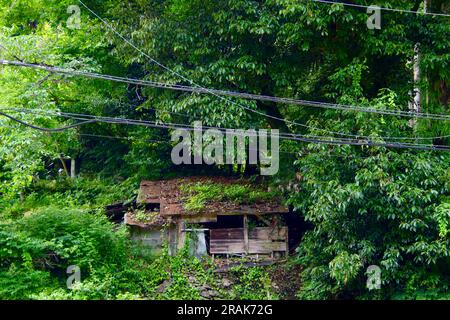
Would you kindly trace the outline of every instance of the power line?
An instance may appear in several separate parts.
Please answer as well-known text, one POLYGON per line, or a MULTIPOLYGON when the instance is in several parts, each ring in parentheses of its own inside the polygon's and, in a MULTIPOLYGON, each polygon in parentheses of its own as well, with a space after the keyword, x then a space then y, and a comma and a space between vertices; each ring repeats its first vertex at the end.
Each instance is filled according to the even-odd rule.
MULTIPOLYGON (((131 137, 117 136, 105 135, 78 133, 79 136, 91 138, 106 139, 113 139, 129 141, 133 141, 148 142, 166 144, 170 145, 173 142, 166 140, 142 139, 131 137)), ((370 156, 354 155, 356 154, 350 155, 339 155, 327 154, 326 157, 333 158, 337 158, 354 159, 358 158, 359 159, 367 159, 377 157, 375 156, 370 156)), ((304 151, 292 152, 280 150, 279 152, 284 154, 297 155, 301 154, 306 155, 302 152, 304 151)), ((6 125, 0 122, 0 127, 13 129, 16 127, 6 125)), ((61 132, 50 132, 53 134, 61 132)), ((248 150, 256 150, 250 148, 248 150)))
POLYGON ((172 142, 165 140, 145 139, 139 139, 131 137, 115 136, 106 135, 88 134, 84 133, 80 133, 79 136, 89 137, 94 138, 115 139, 121 140, 132 141, 148 142, 155 143, 169 144, 172 142))
MULTIPOLYGON (((285 140, 306 142, 309 143, 319 143, 333 145, 346 145, 361 146, 384 147, 388 147, 402 149, 411 149, 435 151, 450 151, 450 146, 438 146, 419 144, 388 142, 376 142, 368 140, 347 140, 324 137, 313 137, 301 135, 280 134, 274 135, 285 140)), ((94 122, 100 122, 133 125, 138 125, 155 128, 172 129, 179 129, 191 131, 199 131, 209 128, 207 127, 200 129, 193 126, 188 126, 180 124, 160 124, 129 119, 122 119, 93 116, 96 121, 94 122)), ((225 132, 232 128, 208 127, 225 132)), ((235 135, 250 136, 249 134, 237 134, 235 135)), ((14 118, 10 117, 9 118, 17 122, 14 118)))
MULTIPOLYGON (((304 127, 313 130, 321 131, 338 135, 359 138, 368 138, 363 136, 327 130, 310 126, 285 119, 275 117, 239 104, 231 100, 222 97, 220 94, 238 97, 249 98, 261 100, 287 103, 336 109, 344 109, 376 113, 395 115, 420 117, 432 119, 446 120, 450 117, 446 115, 437 115, 398 111, 381 110, 368 108, 365 109, 348 106, 333 104, 329 104, 318 102, 304 101, 292 99, 263 96, 210 89, 204 88, 187 78, 165 66, 154 59, 137 47, 116 30, 108 23, 87 6, 80 0, 80 3, 112 30, 118 36, 135 49, 148 58, 153 62, 164 69, 196 86, 195 88, 184 86, 152 83, 154 87, 169 88, 167 89, 195 92, 212 94, 217 97, 247 110, 251 112, 259 114, 267 118, 271 118, 280 121, 304 127)), ((145 85, 146 81, 116 77, 112 76, 107 76, 84 72, 67 71, 63 72, 60 68, 57 72, 56 69, 51 72, 56 72, 80 75, 89 76, 96 78, 106 79, 116 81, 131 83, 139 85, 145 85)), ((387 139, 409 139, 413 140, 418 138, 398 137, 379 137, 387 139)), ((24 64, 21 66, 48 68, 52 67, 24 64)), ((147 85, 151 85, 147 81, 147 85)))
MULTIPOLYGON (((62 117, 75 120, 79 120, 94 119, 98 122, 117 123, 144 125, 151 125, 153 126, 158 124, 158 122, 152 121, 135 119, 131 119, 112 117, 98 116, 87 114, 74 113, 58 112, 53 112, 45 110, 36 110, 12 108, 2 108, 2 110, 8 110, 21 113, 35 114, 51 116, 55 116, 62 117)), ((175 129, 181 128, 182 129, 187 127, 192 128, 196 126, 176 123, 166 123, 166 125, 171 125, 175 129)), ((298 137, 304 137, 305 135, 289 133, 282 133, 284 132, 278 134, 278 136, 283 138, 298 137)), ((219 129, 223 131, 230 130, 237 130, 234 128, 224 128, 209 126, 202 125, 202 128, 209 129, 219 129)), ((318 136, 312 135, 307 135, 307 137, 312 138, 323 138, 334 139, 335 137, 318 136)), ((338 138, 342 141, 353 141, 356 139, 346 138, 338 138)), ((380 138, 379 136, 374 138, 380 138)), ((369 139, 371 138, 367 137, 369 139)))
POLYGON ((149 60, 165 70, 178 77, 188 82, 192 85, 196 87, 200 88, 208 93, 213 95, 222 100, 244 109, 250 112, 258 114, 268 118, 272 119, 286 123, 303 127, 314 130, 321 130, 325 132, 331 133, 344 136, 361 137, 357 135, 347 134, 322 129, 302 124, 296 122, 266 114, 257 110, 252 109, 217 94, 209 89, 203 87, 194 82, 193 80, 189 79, 159 62, 146 53, 135 45, 114 28, 114 27, 101 17, 86 5, 83 1, 79 0, 82 5, 109 28, 119 37, 129 45, 137 51, 149 59, 149 60))
MULTIPOLYGON (((313 130, 317 130, 345 136, 351 136, 361 138, 364 136, 341 133, 313 127, 269 115, 264 113, 239 104, 218 94, 211 90, 200 86, 193 81, 187 78, 157 61, 136 46, 117 31, 108 23, 88 7, 80 0, 79 2, 87 9, 111 29, 117 35, 128 44, 162 68, 197 87, 203 93, 208 93, 214 95, 220 99, 245 109, 251 112, 259 114, 267 118, 271 118, 280 121, 308 128, 313 130)), ((299 137, 301 135, 297 135, 288 139, 306 142, 324 143, 331 144, 344 144, 366 146, 383 146, 401 148, 411 148, 429 150, 447 150, 447 146, 438 147, 422 145, 401 143, 381 143, 369 141, 363 141, 357 140, 351 141, 341 138, 334 140, 321 140, 299 137)), ((54 130, 65 130, 83 124, 81 123, 66 127, 68 128, 50 129, 37 127, 30 125, 12 117, 5 115, 12 120, 28 126, 38 130, 54 130)), ((142 124, 132 120, 122 120, 103 120, 102 122, 126 124, 142 124)), ((155 124, 152 126, 161 128, 182 129, 192 130, 192 128, 155 124)), ((84 123, 99 122, 97 118, 95 121, 87 121, 84 123)), ((111 79, 115 78, 119 79, 119 77, 110 76, 111 79)), ((408 138, 399 138, 403 140, 408 138)))
POLYGON ((278 97, 230 91, 213 89, 206 89, 180 85, 155 82, 152 81, 107 75, 83 71, 70 70, 57 67, 3 60, 0 60, 0 64, 6 65, 32 68, 39 69, 50 72, 59 73, 70 75, 81 76, 112 81, 151 87, 163 89, 167 89, 180 91, 198 93, 207 93, 211 91, 217 94, 234 97, 255 100, 265 101, 314 107, 331 109, 373 113, 378 114, 422 118, 437 120, 450 120, 450 115, 426 113, 419 113, 407 111, 380 109, 329 103, 278 97))
POLYGON ((212 91, 217 94, 246 99, 275 102, 281 103, 330 109, 343 110, 372 113, 377 114, 398 116, 422 118, 436 120, 450 120, 450 115, 443 114, 423 113, 419 113, 407 111, 380 109, 329 103, 295 99, 245 93, 231 91, 212 89, 195 88, 195 87, 171 84, 129 78, 75 70, 65 69, 59 67, 40 65, 14 61, 0 60, 0 64, 12 66, 40 69, 48 72, 87 77, 125 83, 157 88, 196 93, 208 93, 208 91, 212 91))
MULTIPOLYGON (((131 137, 118 136, 104 135, 92 134, 80 133, 77 135, 84 137, 96 138, 107 139, 113 139, 129 141, 133 141, 146 142, 166 144, 171 145, 173 141, 164 140, 146 139, 142 139, 131 137)), ((51 130, 47 128, 42 128, 26 123, 8 115, 5 115, 8 118, 18 123, 37 130, 44 132, 55 133, 59 133, 65 130, 72 128, 74 126, 63 127, 65 128, 60 128, 56 130, 51 130)), ((279 153, 290 154, 294 154, 296 155, 300 152, 289 152, 280 150, 279 153)), ((0 127, 15 128, 13 127, 4 125, 0 123, 0 127)), ((249 148, 249 151, 258 151, 257 149, 249 148)), ((0 114, 4 115, 1 111, 0 114)))
POLYGON ((13 121, 14 121, 30 128, 45 132, 60 132, 73 128, 86 124, 91 123, 98 122, 95 120, 88 120, 71 125, 63 127, 53 129, 51 128, 45 128, 33 125, 11 116, 5 113, 1 112, 0 111, 0 115, 1 115, 8 118, 13 121))
MULTIPOLYGON (((105 135, 78 133, 79 136, 83 137, 103 139, 112 139, 130 141, 148 142, 164 144, 171 145, 173 141, 164 140, 146 139, 142 139, 131 137, 117 136, 105 135)), ((338 158, 358 158, 365 159, 371 157, 366 156, 354 155, 350 156, 344 155, 327 155, 327 157, 338 158)), ((300 151, 296 152, 292 152, 280 150, 279 152, 284 154, 297 155, 301 152, 300 151)), ((0 127, 11 128, 9 129, 14 129, 14 127, 6 125, 0 123, 0 127)), ((259 151, 255 149, 249 148, 249 150, 259 151)), ((61 133, 59 132, 50 132, 53 133, 61 133)))
MULTIPOLYGON (((89 134, 77 134, 80 136, 103 139, 115 139, 120 140, 131 141, 148 142, 166 144, 170 145, 174 142, 166 140, 145 139, 141 139, 132 137, 116 136, 105 135, 89 134)), ((336 158, 347 158, 345 159, 352 158, 356 158, 365 159, 372 158, 369 156, 353 155, 349 156, 345 155, 327 155, 327 157, 336 158)), ((293 155, 297 155, 302 152, 298 151, 299 152, 292 152, 280 150, 279 152, 285 154, 293 155)), ((256 149, 248 148, 248 150, 253 151, 259 151, 256 149)))
MULTIPOLYGON (((83 76, 93 78, 113 81, 153 87, 167 89, 193 92, 206 93, 205 89, 159 83, 145 80, 134 79, 81 71, 68 70, 57 67, 32 64, 14 61, 0 60, 0 64, 38 69, 50 72, 60 73, 70 75, 83 76)), ((321 131, 326 133, 357 138, 370 138, 366 136, 333 131, 302 124, 298 124, 311 130, 321 131)), ((417 137, 413 138, 407 137, 378 137, 387 140, 426 140, 438 138, 445 138, 450 137, 450 135, 446 136, 436 137, 417 137)), ((412 113, 410 114, 419 115, 424 118, 430 118, 434 115, 434 119, 445 120, 450 120, 450 116, 435 114, 412 113)), ((215 90, 218 94, 226 94, 236 97, 240 95, 244 98, 248 96, 260 97, 258 95, 242 94, 234 92, 215 90)), ((312 105, 319 106, 321 103, 308 101, 312 105)), ((332 105, 333 108, 343 108, 339 105, 332 105)), ((375 114, 377 109, 372 109, 371 112, 375 114)), ((274 99, 277 97, 267 97, 267 99, 274 99)), ((321 104, 324 108, 326 104, 321 104)), ((281 100, 285 98, 277 98, 281 100)))
MULTIPOLYGON (((423 12, 401 9, 382 7, 376 6, 381 10, 395 12, 417 14, 415 15, 421 14, 433 16, 437 16, 450 17, 450 14, 441 13, 423 12)), ((373 8, 374 6, 361 5, 357 4, 342 2, 331 1, 325 0, 311 0, 311 1, 320 3, 329 4, 338 4, 350 7, 363 8, 373 8)))
MULTIPOLYGON (((156 143, 166 144, 171 145, 172 143, 171 141, 165 140, 144 139, 137 139, 132 137, 114 136, 103 135, 91 134, 78 134, 81 136, 104 139, 113 139, 129 141, 149 142, 156 143)), ((299 152, 292 152, 284 151, 280 150, 279 152, 285 154, 298 155, 299 152)), ((247 149, 250 151, 258 151, 257 149, 249 148, 247 149)))
MULTIPOLYGON (((42 114, 65 117, 76 120, 86 120, 86 118, 92 119, 96 119, 98 121, 105 120, 119 122, 124 120, 131 121, 135 123, 153 124, 157 124, 157 122, 134 119, 126 119, 114 117, 95 116, 95 115, 75 113, 57 112, 51 112, 47 110, 41 110, 43 109, 36 110, 12 108, 2 108, 2 110, 9 110, 13 111, 29 113, 42 114)), ((440 137, 430 137, 404 138, 407 139, 424 140, 443 139, 449 136, 442 136, 440 137)), ((291 137, 302 136, 304 135, 289 133, 283 133, 283 132, 278 135, 281 137, 291 137)), ((343 141, 352 141, 356 139, 344 138, 340 137, 339 139, 343 141)), ((307 135, 308 137, 319 138, 324 138, 324 136, 307 135)), ((207 126, 203 126, 204 128, 211 129, 216 129, 219 127, 207 126)), ((382 137, 364 137, 367 139, 380 138, 384 138, 382 137)), ((179 124, 172 124, 174 125, 183 127, 187 125, 179 124)), ((174 114, 189 116, 189 115, 181 113, 176 113, 174 114)), ((218 128, 223 130, 230 129, 236 129, 234 128, 218 128)), ((332 139, 336 137, 326 137, 332 139)), ((173 113, 169 111, 165 112, 173 113)))
MULTIPOLYGON (((158 122, 145 120, 111 117, 99 116, 87 114, 74 113, 58 112, 53 112, 45 110, 36 110, 12 108, 2 108, 2 110, 7 110, 20 113, 34 114, 50 116, 54 116, 61 117, 74 120, 81 120, 94 119, 98 122, 118 124, 145 125, 155 127, 155 125, 161 125, 158 122)), ((176 129, 195 128, 195 126, 176 123, 167 123, 162 125, 171 126, 170 129, 176 129)), ((223 131, 230 130, 237 130, 234 128, 224 128, 218 127, 201 125, 203 129, 219 129, 223 131)), ((303 136, 298 134, 284 133, 279 133, 278 136, 283 138, 286 137, 292 137, 303 136)), ((328 138, 333 139, 333 137, 316 136, 312 135, 308 135, 308 137, 319 138, 328 138)), ((345 138, 339 138, 340 140, 345 141, 352 141, 355 139, 345 138)))

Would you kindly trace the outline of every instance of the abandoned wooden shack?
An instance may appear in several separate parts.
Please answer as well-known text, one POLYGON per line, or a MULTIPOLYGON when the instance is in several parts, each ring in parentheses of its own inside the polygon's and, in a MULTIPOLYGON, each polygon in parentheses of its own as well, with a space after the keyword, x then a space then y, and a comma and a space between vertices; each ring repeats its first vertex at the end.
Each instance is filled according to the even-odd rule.
POLYGON ((195 184, 200 185, 215 184, 224 188, 231 185, 248 185, 248 180, 218 177, 191 177, 160 181, 142 181, 137 202, 143 209, 139 212, 128 212, 125 216, 125 223, 130 226, 132 238, 141 241, 157 250, 166 242, 169 247, 169 252, 173 254, 184 247, 188 234, 191 253, 197 256, 210 255, 215 256, 219 255, 234 256, 254 255, 275 258, 287 255, 289 251, 289 232, 288 227, 285 223, 285 216, 290 214, 288 208, 280 204, 279 199, 263 199, 246 203, 246 201, 236 202, 225 199, 207 201, 202 209, 193 211, 186 209, 186 202, 188 198, 182 191, 182 186, 195 184))

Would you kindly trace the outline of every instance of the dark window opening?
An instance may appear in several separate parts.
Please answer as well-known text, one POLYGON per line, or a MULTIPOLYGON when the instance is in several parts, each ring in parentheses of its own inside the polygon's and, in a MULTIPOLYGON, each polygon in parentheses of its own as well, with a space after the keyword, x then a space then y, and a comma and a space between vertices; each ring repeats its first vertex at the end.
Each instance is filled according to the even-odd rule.
POLYGON ((146 203, 145 206, 145 210, 148 212, 160 212, 160 203, 146 203))

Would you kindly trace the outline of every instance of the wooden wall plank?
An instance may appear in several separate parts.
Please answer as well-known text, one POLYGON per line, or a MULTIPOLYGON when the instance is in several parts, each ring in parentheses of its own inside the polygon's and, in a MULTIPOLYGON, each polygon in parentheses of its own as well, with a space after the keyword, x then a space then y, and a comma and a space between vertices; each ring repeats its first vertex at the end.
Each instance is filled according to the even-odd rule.
POLYGON ((242 228, 229 228, 227 229, 211 229, 210 232, 211 239, 242 239, 243 242, 244 236, 244 229, 242 228))
POLYGON ((249 238, 252 239, 257 239, 264 240, 262 239, 281 240, 285 240, 288 231, 287 227, 273 228, 262 227, 258 227, 251 230, 249 230, 249 238))
POLYGON ((245 228, 210 229, 210 254, 238 254, 242 253, 255 254, 271 254, 275 251, 280 252, 287 252, 287 227, 281 228, 256 228, 249 230, 247 246, 245 239, 245 228))

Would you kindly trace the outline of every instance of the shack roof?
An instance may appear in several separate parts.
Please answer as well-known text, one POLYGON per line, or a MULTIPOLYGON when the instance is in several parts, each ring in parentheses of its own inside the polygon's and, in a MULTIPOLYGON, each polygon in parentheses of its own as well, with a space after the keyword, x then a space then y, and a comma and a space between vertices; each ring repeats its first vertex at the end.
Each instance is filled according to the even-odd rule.
POLYGON ((126 225, 135 226, 142 228, 146 228, 148 229, 155 228, 159 228, 165 225, 167 221, 161 215, 157 213, 149 214, 146 215, 146 219, 143 221, 138 218, 135 214, 134 212, 127 212, 124 216, 124 222, 126 225))
MULTIPOLYGON (((208 201, 200 212, 190 212, 185 209, 185 204, 187 197, 181 190, 181 186, 197 183, 204 184, 211 183, 225 185, 252 185, 250 181, 242 178, 216 177, 187 177, 168 180, 152 181, 143 181, 141 182, 139 195, 137 199, 138 203, 155 204, 160 204, 160 216, 205 215, 247 214, 268 214, 285 213, 289 212, 287 207, 282 205, 279 200, 263 200, 248 204, 241 204, 231 201, 220 201, 214 200, 208 201)), ((259 189, 256 185, 254 189, 259 189)))

